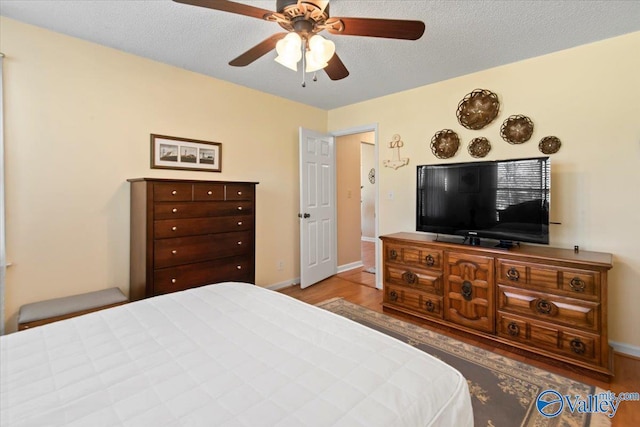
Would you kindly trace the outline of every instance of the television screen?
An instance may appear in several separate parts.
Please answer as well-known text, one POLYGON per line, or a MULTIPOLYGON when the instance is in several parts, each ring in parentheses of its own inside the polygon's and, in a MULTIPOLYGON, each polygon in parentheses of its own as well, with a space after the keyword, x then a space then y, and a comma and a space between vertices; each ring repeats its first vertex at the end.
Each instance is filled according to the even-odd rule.
POLYGON ((417 202, 416 229, 420 231, 451 235, 464 235, 471 244, 478 245, 481 237, 498 240, 507 245, 511 242, 549 243, 550 165, 549 157, 524 159, 431 165, 422 165, 417 167, 417 202))

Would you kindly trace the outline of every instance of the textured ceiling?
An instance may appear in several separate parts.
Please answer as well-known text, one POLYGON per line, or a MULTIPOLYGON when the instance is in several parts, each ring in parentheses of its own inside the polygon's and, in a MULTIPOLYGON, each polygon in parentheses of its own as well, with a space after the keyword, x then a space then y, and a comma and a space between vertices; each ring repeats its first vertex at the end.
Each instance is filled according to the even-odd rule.
MULTIPOLYGON (((331 109, 525 59, 640 30, 640 1, 479 1, 428 0, 418 1, 392 0, 331 0, 331 16, 409 19, 422 20, 426 25, 425 35, 419 41, 410 41, 323 34, 335 42, 337 51, 351 74, 345 79, 333 82, 321 71, 315 83, 308 74, 306 88, 301 87, 302 76, 274 62, 275 52, 271 52, 246 67, 230 67, 227 62, 282 28, 276 24, 249 17, 181 4, 168 0, 141 1, 77 0, 70 1, 0 0, 0 15, 196 72, 324 109, 331 109)), ((265 9, 275 10, 275 0, 241 2, 265 9)))

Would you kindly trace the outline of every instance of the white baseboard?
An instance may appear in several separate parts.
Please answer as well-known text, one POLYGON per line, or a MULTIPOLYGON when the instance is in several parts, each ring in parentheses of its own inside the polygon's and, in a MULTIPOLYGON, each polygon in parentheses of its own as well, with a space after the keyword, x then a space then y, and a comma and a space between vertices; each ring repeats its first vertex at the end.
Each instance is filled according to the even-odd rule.
POLYGON ((362 241, 371 242, 375 243, 376 241, 375 237, 371 237, 361 236, 361 239, 362 241))
POLYGON ((363 267, 363 264, 361 260, 348 264, 343 265, 337 267, 337 273, 341 273, 347 271, 358 268, 363 267))
POLYGON ((265 288, 276 291, 287 287, 300 284, 300 278, 295 278, 286 281, 273 284, 266 286, 265 287, 265 288))
POLYGON ((609 341, 609 344, 613 347, 614 351, 639 358, 640 358, 640 347, 624 343, 621 343, 613 341, 609 341))

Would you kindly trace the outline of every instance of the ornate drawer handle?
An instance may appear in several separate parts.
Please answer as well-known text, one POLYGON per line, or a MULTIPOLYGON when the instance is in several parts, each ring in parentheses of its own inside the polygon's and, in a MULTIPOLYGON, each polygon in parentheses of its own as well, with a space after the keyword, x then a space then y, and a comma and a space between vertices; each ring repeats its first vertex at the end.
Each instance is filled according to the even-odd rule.
POLYGON ((581 279, 578 277, 574 277, 570 282, 570 286, 573 291, 578 292, 584 292, 586 287, 586 283, 581 279))
POLYGON ((553 304, 543 299, 538 299, 535 305, 536 309, 540 314, 544 314, 546 315, 551 313, 553 309, 553 304))
POLYGON ((177 208, 173 208, 172 211, 174 213, 178 212, 178 209, 177 208))
POLYGON ((173 278, 170 280, 172 281, 170 282, 175 284, 176 283, 176 279, 174 278, 173 278))
POLYGON ((574 338, 574 339, 570 341, 570 345, 571 349, 574 353, 582 355, 586 352, 586 345, 578 338, 574 338))
POLYGON ((175 191, 174 189, 172 192, 172 195, 176 195, 177 193, 176 189, 175 191))
POLYGON ((472 286, 471 282, 465 280, 462 285, 461 290, 461 294, 466 301, 471 301, 472 299, 472 286))
POLYGON ((397 259, 398 255, 397 251, 395 249, 391 249, 393 250, 390 250, 390 255, 389 253, 390 259, 395 259, 393 260, 397 259))
POLYGON ((518 336, 520 332, 520 329, 518 325, 514 322, 510 322, 507 327, 507 331, 510 336, 518 336))
POLYGON ((398 299, 398 295, 396 291, 391 291, 389 295, 390 300, 393 301, 397 301, 398 299))
POLYGON ((430 254, 429 254, 425 257, 426 265, 431 266, 433 266, 435 262, 435 261, 434 257, 430 254))
POLYGON ((410 284, 415 284, 417 281, 417 275, 414 273, 410 271, 406 271, 406 272, 402 274, 402 278, 405 283, 410 284))
POLYGON ((426 311, 429 312, 434 312, 435 308, 435 305, 431 300, 427 300, 425 305, 426 307, 426 311))
POLYGON ((510 280, 514 281, 518 281, 520 276, 519 272, 515 267, 511 267, 507 272, 507 278, 510 280))

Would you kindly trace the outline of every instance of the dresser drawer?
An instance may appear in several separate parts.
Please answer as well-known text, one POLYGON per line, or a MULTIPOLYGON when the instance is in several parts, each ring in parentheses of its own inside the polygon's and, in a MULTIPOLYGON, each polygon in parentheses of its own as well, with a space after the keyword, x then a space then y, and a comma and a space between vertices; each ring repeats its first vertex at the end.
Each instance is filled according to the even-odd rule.
POLYGON ((197 183, 193 185, 193 201, 223 201, 224 199, 225 188, 224 184, 206 183, 197 183))
POLYGON ((556 353, 560 353, 573 358, 582 359, 597 363, 600 363, 600 338, 596 335, 565 329, 553 324, 548 324, 521 317, 498 312, 498 318, 497 323, 498 335, 504 338, 526 344, 535 348, 541 348, 556 353))
POLYGON ((527 316, 532 318, 564 325, 596 331, 600 330, 599 320, 600 316, 598 303, 532 291, 511 287, 499 286, 498 293, 498 309, 500 310, 527 316))
POLYGON ((431 269, 435 270, 442 271, 443 261, 443 251, 435 249, 427 248, 416 246, 409 246, 403 245, 389 244, 385 246, 385 262, 401 263, 405 265, 431 269))
POLYGON ((238 184, 226 184, 226 200, 232 201, 235 200, 253 200, 254 196, 254 185, 238 184))
POLYGON ((245 216, 237 215, 232 216, 205 218, 175 219, 161 220, 154 221, 154 238, 158 239, 217 233, 235 231, 253 230, 253 216, 245 216))
POLYGON ((226 281, 235 281, 250 282, 253 278, 253 266, 252 259, 248 256, 241 256, 205 262, 183 265, 182 266, 159 269, 154 271, 154 295, 168 293, 188 289, 188 288, 226 281))
POLYGON ((154 268, 161 268, 210 260, 244 254, 249 254, 253 252, 253 234, 252 231, 238 232, 214 234, 154 240, 154 268))
POLYGON ((442 276, 439 274, 423 270, 412 268, 405 268, 401 266, 397 266, 386 264, 385 267, 385 282, 415 287, 423 291, 430 292, 435 294, 442 295, 442 276))
POLYGON ((191 201, 193 197, 193 188, 191 183, 155 183, 153 186, 154 201, 191 201))
POLYGON ((158 203, 154 205, 154 216, 155 220, 164 219, 191 218, 236 215, 240 214, 245 215, 250 215, 253 211, 253 204, 249 201, 235 201, 231 202, 202 202, 180 203, 158 203))
POLYGON ((442 305, 442 297, 437 296, 430 293, 420 291, 416 289, 403 286, 397 286, 385 284, 384 291, 385 289, 384 301, 389 304, 410 309, 414 312, 442 319, 443 318, 442 305))
POLYGON ((510 286, 529 288, 537 288, 546 291, 554 291, 561 294, 594 300, 598 299, 600 295, 600 273, 595 271, 587 271, 581 270, 514 262, 509 260, 497 259, 497 282, 510 286))

